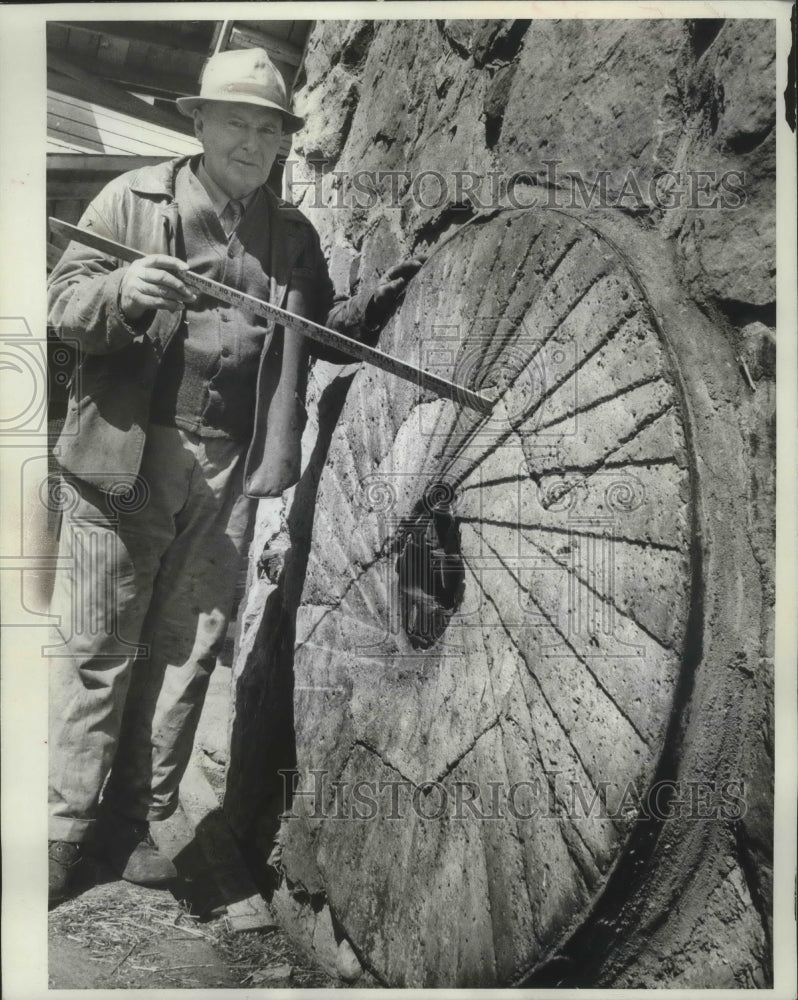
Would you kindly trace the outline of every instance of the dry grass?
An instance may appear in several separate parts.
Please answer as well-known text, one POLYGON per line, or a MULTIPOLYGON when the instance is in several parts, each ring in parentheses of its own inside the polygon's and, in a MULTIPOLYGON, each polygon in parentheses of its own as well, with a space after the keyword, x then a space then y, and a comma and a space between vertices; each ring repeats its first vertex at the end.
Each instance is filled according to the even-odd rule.
MULTIPOLYGON (((324 971, 308 962, 294 947, 280 930, 270 931, 256 931, 232 932, 223 918, 208 926, 209 936, 229 967, 242 974, 240 981, 241 986, 258 985, 262 974, 278 966, 287 965, 291 967, 290 986, 301 988, 340 988, 341 983, 327 975, 324 971)), ((282 981, 283 987, 290 984, 282 981)))
POLYGON ((69 938, 98 953, 106 960, 118 952, 122 953, 135 941, 139 941, 156 932, 162 932, 164 927, 177 927, 184 912, 179 903, 168 893, 158 893, 128 883, 114 882, 96 886, 87 892, 60 905, 50 915, 50 929, 69 938))
POLYGON ((113 987, 134 988, 141 984, 142 974, 157 972, 168 986, 182 986, 190 976, 175 976, 169 970, 171 963, 162 962, 157 964, 147 962, 148 947, 157 940, 160 952, 171 941, 178 952, 183 941, 194 934, 193 923, 180 905, 170 894, 146 889, 123 882, 113 882, 95 886, 86 892, 60 905, 49 916, 50 937, 62 937, 79 945, 87 951, 91 960, 105 966, 104 973, 113 987), (184 927, 184 922, 191 930, 190 935, 184 927))
POLYGON ((297 987, 334 987, 340 985, 297 951, 279 930, 232 932, 223 917, 203 924, 169 893, 140 887, 125 882, 115 881, 94 886, 53 910, 50 915, 50 936, 69 940, 85 949, 92 962, 96 962, 109 988, 141 988, 159 985, 165 988, 192 988, 210 984, 208 980, 225 978, 227 987, 256 985, 270 981, 277 985, 297 987), (276 967, 290 966, 290 978, 283 975, 287 970, 276 967), (282 979, 273 979, 275 972, 283 972, 282 979))

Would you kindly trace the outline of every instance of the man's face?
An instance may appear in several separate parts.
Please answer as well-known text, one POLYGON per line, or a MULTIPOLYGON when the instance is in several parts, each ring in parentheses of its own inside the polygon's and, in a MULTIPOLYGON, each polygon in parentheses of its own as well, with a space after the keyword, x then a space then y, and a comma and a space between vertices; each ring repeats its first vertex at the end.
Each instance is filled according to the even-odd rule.
POLYGON ((282 135, 282 117, 276 109, 257 107, 249 103, 207 102, 195 111, 194 116, 196 136, 203 145, 205 168, 212 179, 232 198, 243 198, 267 180, 277 154, 282 135))

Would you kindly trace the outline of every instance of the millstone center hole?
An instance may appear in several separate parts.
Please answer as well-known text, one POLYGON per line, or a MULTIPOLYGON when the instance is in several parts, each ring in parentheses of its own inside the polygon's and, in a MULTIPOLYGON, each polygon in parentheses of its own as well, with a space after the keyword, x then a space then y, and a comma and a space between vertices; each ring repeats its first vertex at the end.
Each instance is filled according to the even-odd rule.
POLYGON ((427 489, 423 498, 415 506, 409 517, 400 523, 396 538, 399 608, 402 625, 413 648, 428 649, 438 641, 462 601, 465 575, 461 553, 460 530, 452 509, 454 498, 452 487, 444 483, 435 483, 427 489))

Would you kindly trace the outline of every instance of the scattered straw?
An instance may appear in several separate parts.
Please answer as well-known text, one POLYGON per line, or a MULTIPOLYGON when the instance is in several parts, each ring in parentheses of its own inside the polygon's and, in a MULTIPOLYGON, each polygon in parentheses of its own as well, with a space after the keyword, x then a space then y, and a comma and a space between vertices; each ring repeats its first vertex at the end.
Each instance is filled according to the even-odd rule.
POLYGON ((116 881, 93 886, 82 894, 59 905, 49 915, 51 935, 65 937, 85 948, 94 961, 103 966, 103 977, 113 978, 113 988, 141 988, 145 976, 159 975, 170 984, 185 988, 196 983, 189 970, 203 966, 158 968, 158 960, 169 959, 165 955, 147 956, 156 942, 173 940, 176 960, 184 956, 179 953, 181 935, 205 939, 213 948, 236 981, 243 985, 257 972, 269 966, 285 963, 292 967, 291 983, 294 988, 334 988, 342 985, 313 964, 293 946, 281 931, 272 929, 231 932, 224 919, 202 923, 169 893, 116 881), (135 953, 136 966, 127 960, 135 953), (147 967, 148 956, 155 968, 147 967))

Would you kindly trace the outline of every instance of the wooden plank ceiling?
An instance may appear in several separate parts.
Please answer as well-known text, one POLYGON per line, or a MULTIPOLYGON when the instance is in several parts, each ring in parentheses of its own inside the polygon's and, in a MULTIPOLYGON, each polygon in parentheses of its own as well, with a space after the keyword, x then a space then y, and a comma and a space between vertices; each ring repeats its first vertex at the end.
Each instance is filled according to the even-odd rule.
POLYGON ((168 157, 181 154, 192 154, 200 150, 200 144, 194 138, 158 124, 142 121, 133 115, 106 109, 99 104, 69 95, 48 91, 47 107, 48 121, 48 148, 55 152, 85 153, 168 157))

